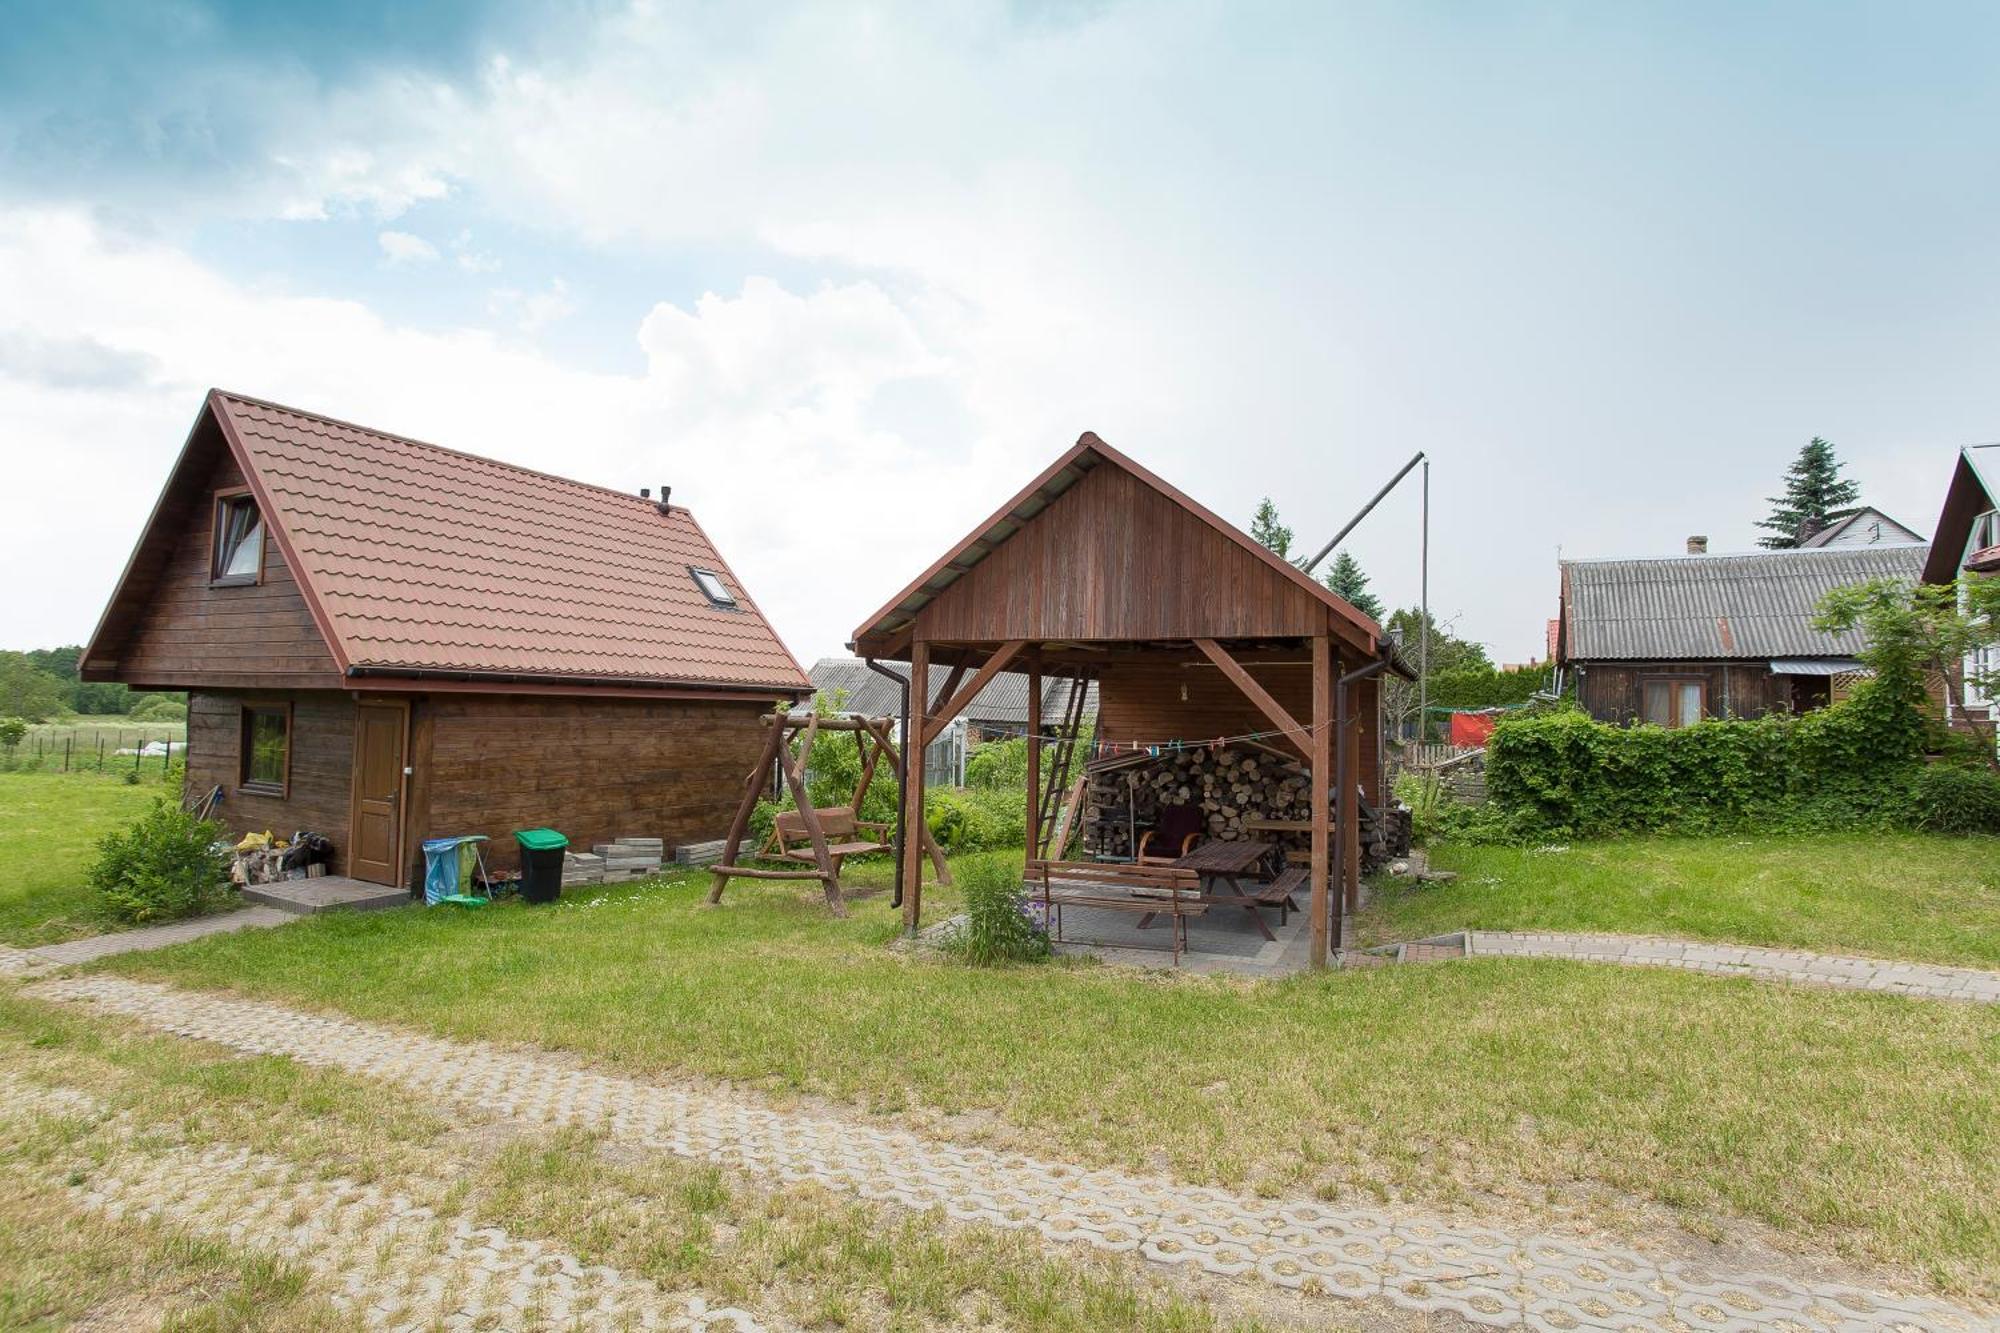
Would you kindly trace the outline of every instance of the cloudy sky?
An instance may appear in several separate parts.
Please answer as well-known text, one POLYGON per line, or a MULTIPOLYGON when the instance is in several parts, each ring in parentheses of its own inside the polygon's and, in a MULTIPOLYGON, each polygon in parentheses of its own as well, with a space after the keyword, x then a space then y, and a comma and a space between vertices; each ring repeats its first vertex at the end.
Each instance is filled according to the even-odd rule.
MULTIPOLYGON (((1958 444, 2000 437, 2000 11, 1987 6, 1103 3, 722 4, 92 3, 8 6, 0 85, 0 647, 85 638, 210 384, 622 488, 672 483, 804 660, 837 650, 855 624, 1088 428, 1238 522, 1265 493, 1314 547, 1418 448, 1433 457, 1432 605, 1504 661, 1539 653, 1558 555, 1674 554, 1689 532, 1743 550, 1788 459, 1814 433, 1834 439, 1870 501, 1928 533, 1958 444), (773 490, 800 499, 782 526, 767 520, 773 490)), ((1417 597, 1416 492, 1408 487, 1350 540, 1386 601, 1417 597)))

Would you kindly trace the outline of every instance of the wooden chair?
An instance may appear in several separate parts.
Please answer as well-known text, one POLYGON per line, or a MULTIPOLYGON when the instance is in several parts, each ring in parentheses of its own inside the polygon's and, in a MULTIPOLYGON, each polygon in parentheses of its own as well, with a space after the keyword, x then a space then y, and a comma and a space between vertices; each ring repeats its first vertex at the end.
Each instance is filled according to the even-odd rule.
POLYGON ((1186 804, 1162 808, 1155 827, 1141 834, 1134 857, 1140 865, 1168 865, 1191 850, 1201 839, 1205 831, 1198 805, 1186 804), (1156 845, 1160 850, 1149 853, 1148 848, 1156 845))
MULTIPOLYGON (((851 807, 815 808, 836 875, 846 857, 890 850, 893 845, 888 841, 890 826, 886 823, 859 820, 851 807)), ((818 859, 804 818, 796 809, 776 814, 771 837, 759 855, 812 863, 818 859)))
POLYGON ((1145 916, 1166 916, 1170 918, 1169 948, 1176 966, 1187 946, 1187 921, 1207 912, 1197 871, 1170 867, 1088 862, 1041 860, 1028 862, 1028 876, 1039 883, 1038 897, 1053 940, 1062 941, 1063 908, 1073 906, 1130 912, 1145 916))

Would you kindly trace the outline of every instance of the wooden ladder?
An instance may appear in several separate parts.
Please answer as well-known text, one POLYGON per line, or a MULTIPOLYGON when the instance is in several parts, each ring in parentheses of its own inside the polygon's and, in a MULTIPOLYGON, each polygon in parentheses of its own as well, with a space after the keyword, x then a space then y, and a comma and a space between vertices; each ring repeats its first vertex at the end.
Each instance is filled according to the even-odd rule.
MULTIPOLYGON (((1055 732, 1057 749, 1046 767, 1043 790, 1038 797, 1039 844, 1033 853, 1037 859, 1061 855, 1063 849, 1059 846, 1052 851, 1049 844, 1057 829, 1057 816, 1070 796, 1070 774, 1077 738, 1080 734, 1091 677, 1089 668, 1079 668, 1071 680, 1071 691, 1063 717, 1055 732)), ((1066 819, 1062 821, 1062 831, 1066 834, 1073 821, 1066 819)), ((1030 744, 1040 744, 1040 737, 1030 738, 1030 744)))

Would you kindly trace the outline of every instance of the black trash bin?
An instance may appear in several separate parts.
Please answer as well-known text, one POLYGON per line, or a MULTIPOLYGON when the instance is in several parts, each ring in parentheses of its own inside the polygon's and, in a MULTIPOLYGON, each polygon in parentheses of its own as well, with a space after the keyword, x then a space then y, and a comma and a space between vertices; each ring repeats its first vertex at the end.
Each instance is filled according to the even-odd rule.
POLYGON ((559 899, 568 840, 556 830, 542 828, 517 831, 515 837, 519 848, 522 869, 521 894, 525 902, 532 904, 546 904, 559 899))

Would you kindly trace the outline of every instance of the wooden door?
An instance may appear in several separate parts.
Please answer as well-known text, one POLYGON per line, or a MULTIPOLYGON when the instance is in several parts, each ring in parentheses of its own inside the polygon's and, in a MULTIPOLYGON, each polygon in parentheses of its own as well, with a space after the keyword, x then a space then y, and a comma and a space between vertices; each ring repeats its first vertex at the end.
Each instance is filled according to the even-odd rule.
POLYGON ((383 884, 402 883, 403 808, 405 787, 406 742, 409 716, 408 705, 400 703, 361 703, 356 709, 351 828, 347 862, 350 876, 383 884))

